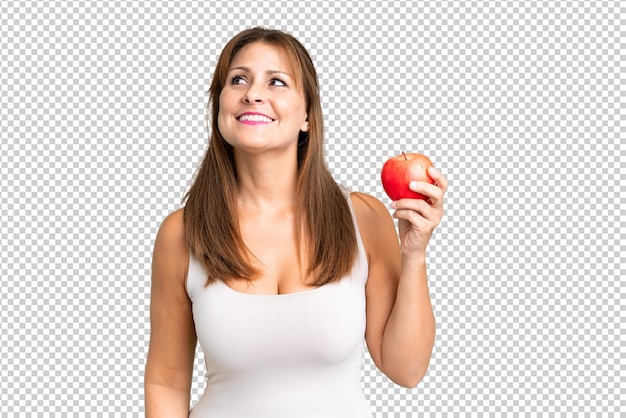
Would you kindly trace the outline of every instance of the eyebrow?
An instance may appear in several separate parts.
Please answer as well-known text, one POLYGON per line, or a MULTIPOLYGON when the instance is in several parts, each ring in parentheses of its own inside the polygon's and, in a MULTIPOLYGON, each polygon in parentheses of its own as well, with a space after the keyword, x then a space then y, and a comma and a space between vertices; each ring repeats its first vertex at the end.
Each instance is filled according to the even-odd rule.
MULTIPOLYGON (((277 74, 283 74, 292 77, 289 73, 283 71, 275 70, 268 70, 267 69, 266 74, 270 75, 277 74)), ((241 70, 246 72, 250 72, 250 68, 248 67, 243 66, 239 66, 237 67, 233 67, 229 69, 229 73, 230 72, 234 70, 241 70)))

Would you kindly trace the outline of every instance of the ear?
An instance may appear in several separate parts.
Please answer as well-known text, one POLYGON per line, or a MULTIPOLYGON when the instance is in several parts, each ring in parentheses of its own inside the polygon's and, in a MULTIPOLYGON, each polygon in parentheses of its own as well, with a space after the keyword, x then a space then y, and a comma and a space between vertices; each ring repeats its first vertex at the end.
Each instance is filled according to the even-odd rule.
POLYGON ((308 116, 307 117, 303 123, 300 130, 303 132, 308 132, 309 129, 308 116))

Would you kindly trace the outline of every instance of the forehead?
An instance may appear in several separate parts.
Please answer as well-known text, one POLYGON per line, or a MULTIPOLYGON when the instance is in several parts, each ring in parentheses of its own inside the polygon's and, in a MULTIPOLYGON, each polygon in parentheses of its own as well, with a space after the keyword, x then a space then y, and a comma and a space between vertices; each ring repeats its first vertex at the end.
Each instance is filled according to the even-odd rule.
POLYGON ((272 67, 267 69, 282 71, 293 75, 293 71, 297 64, 296 58, 287 53, 286 49, 281 46, 257 41, 243 46, 234 56, 231 61, 229 68, 240 66, 245 66, 250 68, 259 67, 272 67))

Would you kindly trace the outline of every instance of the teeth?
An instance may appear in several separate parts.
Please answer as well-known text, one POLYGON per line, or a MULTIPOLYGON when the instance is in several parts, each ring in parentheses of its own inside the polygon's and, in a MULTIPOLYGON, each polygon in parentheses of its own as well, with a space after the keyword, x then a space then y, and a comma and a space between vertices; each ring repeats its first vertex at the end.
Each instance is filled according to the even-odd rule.
POLYGON ((250 121, 263 122, 267 123, 272 122, 272 119, 262 115, 258 115, 246 114, 239 117, 240 122, 241 121, 250 121))

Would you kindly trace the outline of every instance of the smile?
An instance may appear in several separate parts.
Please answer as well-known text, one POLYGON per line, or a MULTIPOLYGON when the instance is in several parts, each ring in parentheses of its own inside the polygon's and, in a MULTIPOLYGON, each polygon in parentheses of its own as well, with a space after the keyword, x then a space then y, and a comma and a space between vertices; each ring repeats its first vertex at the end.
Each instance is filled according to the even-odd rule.
POLYGON ((238 121, 245 122, 270 123, 274 121, 274 120, 266 116, 259 114, 244 114, 238 117, 237 118, 238 121))

